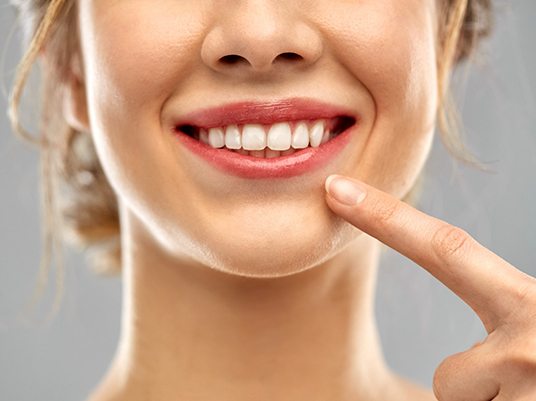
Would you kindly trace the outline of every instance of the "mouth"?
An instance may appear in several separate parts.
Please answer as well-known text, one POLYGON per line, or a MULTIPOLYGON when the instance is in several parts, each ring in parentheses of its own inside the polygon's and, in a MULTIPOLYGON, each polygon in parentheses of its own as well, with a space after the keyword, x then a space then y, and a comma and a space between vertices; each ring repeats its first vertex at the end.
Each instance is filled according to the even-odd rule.
POLYGON ((214 127, 203 127, 187 124, 179 125, 175 127, 176 134, 183 134, 199 142, 205 147, 213 149, 223 149, 244 156, 259 158, 276 158, 288 156, 305 151, 308 148, 318 148, 337 137, 355 124, 357 120, 351 116, 338 116, 330 119, 305 120, 293 121, 282 121, 271 124, 230 124, 226 126, 214 127))
POLYGON ((319 169, 338 156, 350 141, 350 134, 360 125, 359 120, 350 109, 309 98, 291 98, 277 101, 257 102, 239 102, 211 108, 202 109, 175 119, 170 127, 179 143, 196 157, 195 164, 200 161, 225 173, 243 178, 286 178, 319 169))

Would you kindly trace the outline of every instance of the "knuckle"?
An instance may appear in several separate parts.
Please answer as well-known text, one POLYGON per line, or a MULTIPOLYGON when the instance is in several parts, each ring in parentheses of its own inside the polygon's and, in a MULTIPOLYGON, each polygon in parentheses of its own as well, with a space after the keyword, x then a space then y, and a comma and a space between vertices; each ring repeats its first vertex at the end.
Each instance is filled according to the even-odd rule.
POLYGON ((536 286, 533 280, 529 280, 526 285, 517 285, 513 288, 508 293, 511 298, 511 305, 510 312, 502 318, 504 322, 510 322, 514 323, 514 329, 515 331, 518 325, 524 326, 530 329, 535 326, 534 322, 536 322, 536 286))
POLYGON ((460 228, 452 225, 447 224, 440 227, 434 234, 431 241, 432 249, 441 260, 449 259, 455 256, 461 256, 467 252, 472 241, 472 237, 467 232, 460 228))
POLYGON ((524 335, 513 340, 504 355, 501 365, 505 374, 514 374, 523 377, 529 377, 536 378, 536 333, 533 332, 528 335, 524 335))
POLYGON ((533 357, 524 356, 517 353, 515 358, 511 357, 503 364, 502 369, 505 374, 511 376, 516 376, 521 378, 526 377, 536 378, 536 359, 533 357))
POLYGON ((522 286, 516 286, 513 293, 514 299, 519 306, 525 304, 530 305, 531 310, 529 311, 534 312, 534 307, 536 307, 536 281, 534 278, 530 277, 526 284, 522 286))
POLYGON ((440 372, 438 367, 434 373, 433 377, 432 388, 434 394, 436 398, 440 401, 444 400, 443 394, 445 393, 444 388, 444 383, 442 375, 438 372, 440 372))
POLYGON ((458 354, 454 354, 446 358, 439 364, 434 373, 433 378, 432 387, 434 394, 439 401, 448 400, 448 393, 450 390, 450 378, 457 368, 458 364, 458 354))

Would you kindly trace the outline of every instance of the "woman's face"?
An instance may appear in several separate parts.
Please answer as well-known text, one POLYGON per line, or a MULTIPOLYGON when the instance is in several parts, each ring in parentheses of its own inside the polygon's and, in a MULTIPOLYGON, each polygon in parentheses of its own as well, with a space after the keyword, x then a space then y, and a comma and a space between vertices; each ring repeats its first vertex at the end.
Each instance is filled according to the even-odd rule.
POLYGON ((361 233, 330 212, 324 200, 324 180, 331 172, 352 176, 402 198, 413 185, 428 154, 433 134, 437 98, 436 57, 436 0, 79 0, 79 23, 89 126, 103 168, 122 203, 138 218, 165 250, 178 258, 191 258, 211 267, 235 274, 254 276, 274 276, 292 274, 314 266, 334 256, 361 233), (276 102, 291 98, 305 98, 326 102, 349 111, 358 121, 349 131, 349 142, 326 164, 287 178, 244 178, 216 168, 180 142, 174 127, 184 116, 200 109, 247 101, 276 102), (284 53, 295 53, 296 57, 286 57, 284 53))

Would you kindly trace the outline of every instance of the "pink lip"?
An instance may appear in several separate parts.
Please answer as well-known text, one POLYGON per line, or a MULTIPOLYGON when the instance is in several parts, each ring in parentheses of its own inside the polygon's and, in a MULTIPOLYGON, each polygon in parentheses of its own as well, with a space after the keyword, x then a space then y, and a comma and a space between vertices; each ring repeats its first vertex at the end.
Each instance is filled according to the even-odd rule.
POLYGON ((243 102, 230 104, 220 107, 196 111, 177 119, 173 127, 173 131, 179 141, 193 153, 224 172, 243 178, 286 178, 305 173, 317 169, 326 164, 342 151, 349 142, 351 137, 351 133, 357 126, 359 120, 355 113, 347 109, 310 99, 295 98, 276 102, 243 102), (274 158, 260 158, 244 155, 221 148, 213 148, 181 131, 179 127, 187 125, 206 129, 216 127, 222 127, 232 124, 238 125, 247 123, 270 124, 281 121, 287 121, 329 119, 342 116, 355 118, 355 123, 333 138, 316 148, 312 147, 298 150, 293 154, 274 158))
POLYGON ((233 124, 239 125, 248 123, 269 124, 282 121, 329 119, 339 116, 351 116, 355 117, 355 112, 348 109, 337 106, 331 104, 310 99, 298 98, 291 98, 279 101, 267 102, 241 102, 229 104, 219 107, 203 109, 190 113, 174 121, 176 127, 183 125, 191 125, 202 128, 207 128, 222 127, 233 124))

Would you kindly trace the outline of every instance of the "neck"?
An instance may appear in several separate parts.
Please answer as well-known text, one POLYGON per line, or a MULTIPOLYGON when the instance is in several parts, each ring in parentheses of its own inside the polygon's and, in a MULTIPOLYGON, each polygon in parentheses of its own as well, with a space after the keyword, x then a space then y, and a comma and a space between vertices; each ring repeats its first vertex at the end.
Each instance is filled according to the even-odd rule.
POLYGON ((223 401, 261 399, 268 393, 271 400, 330 400, 371 399, 385 383, 388 373, 383 358, 374 318, 374 291, 380 244, 373 238, 363 234, 336 256, 318 266, 291 276, 263 279, 235 276, 214 270, 190 260, 180 260, 167 254, 151 238, 133 214, 126 212, 122 222, 123 242, 123 318, 120 342, 109 376, 113 377, 129 400, 164 399, 217 399, 223 401))

